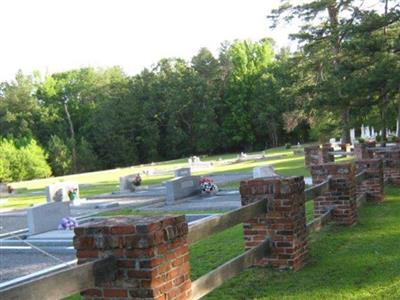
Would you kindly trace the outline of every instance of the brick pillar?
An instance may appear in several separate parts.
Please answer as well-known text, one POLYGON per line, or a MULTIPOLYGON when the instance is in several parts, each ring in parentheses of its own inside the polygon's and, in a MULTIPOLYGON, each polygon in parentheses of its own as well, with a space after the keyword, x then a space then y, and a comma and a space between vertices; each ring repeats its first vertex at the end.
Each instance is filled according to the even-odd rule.
POLYGON ((321 153, 322 159, 321 163, 325 163, 334 162, 334 155, 328 153, 334 151, 334 148, 330 145, 332 144, 323 144, 321 149, 321 153))
POLYGON ((273 177, 271 178, 263 178, 245 181, 241 181, 240 191, 241 195, 242 205, 246 205, 262 199, 267 199, 267 213, 259 216, 250 220, 244 224, 244 232, 246 249, 250 249, 264 241, 269 235, 272 240, 273 248, 272 253, 268 255, 257 264, 262 266, 269 265, 282 269, 299 270, 305 263, 306 257, 308 252, 307 247, 307 237, 305 211, 304 182, 303 177, 291 177, 285 178, 273 177))
POLYGON ((376 151, 374 156, 381 158, 383 162, 384 181, 388 183, 400 186, 400 147, 389 147, 382 151, 376 151))
POLYGON ((366 179, 361 182, 361 184, 357 185, 357 194, 364 193, 364 191, 367 195, 367 200, 375 202, 382 202, 384 199, 384 185, 383 164, 382 159, 377 159, 363 160, 355 161, 357 173, 358 173, 364 170, 366 171, 366 179))
POLYGON ((373 158, 373 154, 369 149, 368 145, 364 143, 360 143, 362 144, 354 144, 354 154, 356 159, 359 160, 371 159, 373 158))
POLYGON ((312 166, 313 165, 317 165, 321 164, 322 160, 322 153, 319 145, 315 146, 309 146, 304 148, 305 158, 305 166, 308 167, 312 166))
POLYGON ((314 185, 320 183, 328 178, 328 176, 331 176, 329 191, 328 191, 321 196, 314 199, 314 218, 318 217, 326 212, 328 208, 335 207, 333 214, 333 219, 336 223, 344 225, 352 225, 356 223, 357 217, 356 195, 355 172, 355 167, 354 163, 330 163, 317 166, 311 166, 311 173, 314 185))
POLYGON ((112 255, 117 259, 118 270, 115 280, 100 285, 82 292, 83 299, 155 299, 159 300, 170 299, 190 299, 191 288, 189 259, 187 239, 188 226, 183 215, 178 217, 155 217, 143 218, 125 217, 113 218, 75 228, 74 246, 77 250, 78 264, 112 255))

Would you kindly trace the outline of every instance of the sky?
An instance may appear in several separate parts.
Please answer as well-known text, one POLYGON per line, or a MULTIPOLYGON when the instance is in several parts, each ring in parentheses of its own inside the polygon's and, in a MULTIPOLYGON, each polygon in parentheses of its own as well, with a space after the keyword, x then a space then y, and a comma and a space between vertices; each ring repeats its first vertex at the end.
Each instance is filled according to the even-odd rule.
POLYGON ((145 67, 150 67, 163 57, 178 57, 188 60, 197 53, 201 47, 206 47, 216 54, 222 42, 226 40, 231 41, 235 39, 250 39, 256 41, 264 37, 272 37, 276 42, 278 47, 293 45, 288 39, 288 33, 296 28, 282 25, 278 30, 271 30, 266 16, 279 5, 279 0, 111 0, 0 0, 0 26, 1 30, 0 59, 0 81, 12 80, 19 69, 28 74, 38 69, 43 75, 83 67, 108 67, 119 65, 130 75, 138 73, 145 67))

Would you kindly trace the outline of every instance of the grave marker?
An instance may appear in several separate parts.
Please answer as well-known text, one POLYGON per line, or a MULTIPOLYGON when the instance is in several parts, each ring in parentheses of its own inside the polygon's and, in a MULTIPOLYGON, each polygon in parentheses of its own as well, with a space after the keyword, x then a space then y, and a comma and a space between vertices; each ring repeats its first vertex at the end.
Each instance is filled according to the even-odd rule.
POLYGON ((41 233, 53 230, 57 230, 62 218, 70 216, 70 202, 51 202, 31 207, 27 211, 27 219, 29 234, 30 235, 41 233))

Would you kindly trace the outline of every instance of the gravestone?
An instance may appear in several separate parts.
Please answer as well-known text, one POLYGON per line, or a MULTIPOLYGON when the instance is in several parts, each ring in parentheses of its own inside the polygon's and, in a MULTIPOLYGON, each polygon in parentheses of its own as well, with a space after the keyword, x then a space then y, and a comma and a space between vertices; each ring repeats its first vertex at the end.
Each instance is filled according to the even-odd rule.
POLYGON ((0 195, 7 195, 9 194, 8 185, 4 183, 0 183, 0 195))
POLYGON ((76 193, 76 199, 79 199, 79 186, 77 183, 71 182, 60 182, 48 186, 46 189, 46 195, 47 201, 48 203, 53 202, 66 201, 70 201, 70 199, 68 195, 69 191, 75 191, 76 193))
POLYGON ((120 177, 119 179, 120 183, 120 192, 132 192, 133 190, 133 188, 132 183, 134 179, 135 179, 138 174, 139 173, 134 173, 136 174, 132 174, 120 177))
POLYGON ((62 218, 70 216, 70 209, 69 202, 51 202, 31 207, 27 211, 27 220, 29 232, 29 236, 30 235, 41 233, 53 230, 57 230, 62 218))
POLYGON ((177 200, 185 198, 196 194, 200 194, 200 176, 189 176, 185 177, 177 177, 171 180, 165 182, 166 190, 166 204, 173 204, 177 200))
POLYGON ((176 169, 175 172, 175 177, 182 177, 191 176, 191 168, 179 168, 181 169, 176 169))
POLYGON ((189 166, 193 168, 209 168, 213 165, 212 164, 211 162, 202 162, 199 157, 195 156, 190 156, 188 160, 189 166))
POLYGON ((279 175, 275 173, 273 167, 269 165, 264 166, 256 167, 253 170, 253 176, 254 180, 255 178, 272 177, 279 176, 279 175))

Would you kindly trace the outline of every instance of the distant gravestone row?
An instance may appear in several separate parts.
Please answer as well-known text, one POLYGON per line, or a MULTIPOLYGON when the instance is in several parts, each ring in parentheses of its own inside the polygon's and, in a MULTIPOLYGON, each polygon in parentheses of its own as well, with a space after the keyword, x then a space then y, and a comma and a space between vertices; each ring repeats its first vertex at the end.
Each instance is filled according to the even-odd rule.
POLYGON ((199 157, 195 156, 191 156, 188 160, 189 166, 193 168, 209 168, 213 165, 212 164, 211 162, 205 162, 201 161, 199 157))

